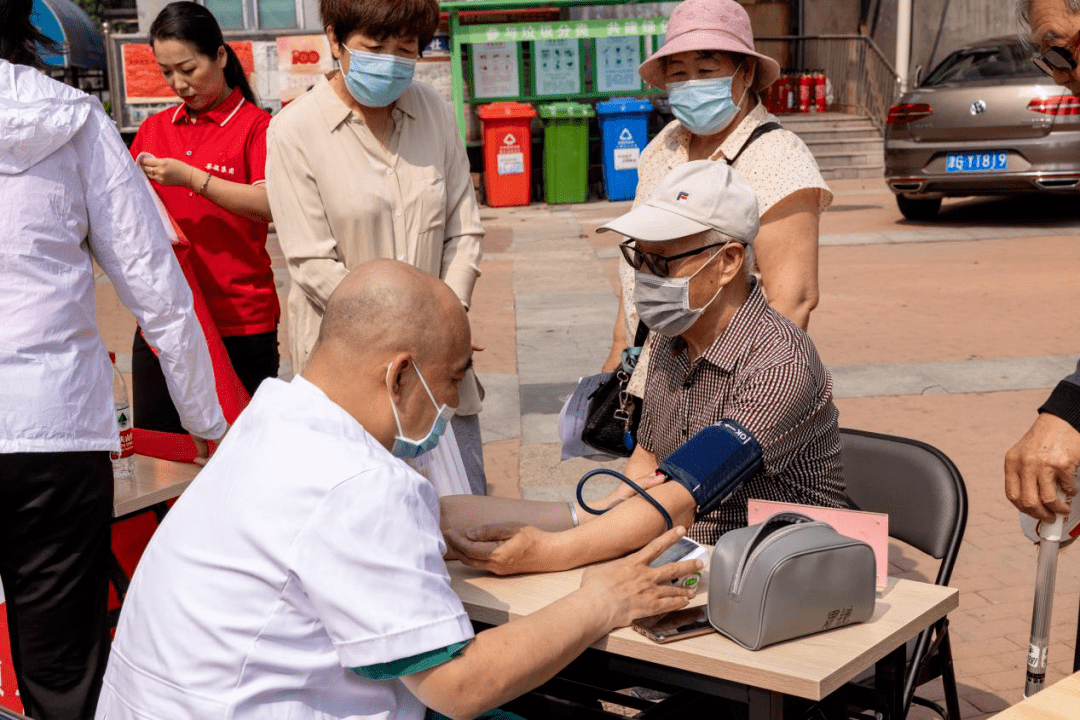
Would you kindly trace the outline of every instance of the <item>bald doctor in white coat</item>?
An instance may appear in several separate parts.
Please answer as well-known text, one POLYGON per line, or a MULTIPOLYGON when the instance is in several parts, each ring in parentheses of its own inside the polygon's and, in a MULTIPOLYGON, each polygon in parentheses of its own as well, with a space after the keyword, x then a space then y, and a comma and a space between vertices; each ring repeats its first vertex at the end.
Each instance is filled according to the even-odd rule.
POLYGON ((458 397, 457 386, 471 364, 471 339, 464 309, 446 284, 405 264, 378 259, 351 271, 332 296, 311 361, 293 382, 265 381, 214 457, 168 515, 144 554, 125 602, 96 717, 100 720, 208 720, 366 718, 421 720, 427 707, 453 718, 473 718, 541 684, 600 637, 635 618, 685 606, 690 593, 667 583, 701 566, 694 560, 653 569, 647 565, 682 534, 677 527, 632 556, 587 570, 579 590, 532 615, 476 635, 449 581, 439 526, 439 502, 434 488, 399 459, 433 446, 458 397))

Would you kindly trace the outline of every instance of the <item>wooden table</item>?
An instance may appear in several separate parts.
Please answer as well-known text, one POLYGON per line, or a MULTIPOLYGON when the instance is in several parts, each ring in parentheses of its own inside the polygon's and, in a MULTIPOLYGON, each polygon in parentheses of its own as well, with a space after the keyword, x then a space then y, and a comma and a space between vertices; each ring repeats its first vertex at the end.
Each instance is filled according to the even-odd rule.
POLYGON ((1076 673, 1061 680, 1029 698, 993 716, 990 720, 1074 720, 1080 716, 1080 673, 1076 673))
MULTIPOLYGON (((897 660, 907 641, 958 606, 959 590, 925 583, 891 578, 886 588, 879 594, 874 615, 870 621, 754 651, 746 650, 720 635, 713 634, 660 645, 627 628, 612 633, 592 647, 617 660, 620 666, 631 667, 636 663, 649 666, 641 677, 654 677, 658 671, 671 675, 663 681, 728 698, 732 687, 741 688, 751 705, 751 718, 782 718, 784 694, 819 701, 890 654, 897 660)), ((512 577, 496 577, 450 561, 451 582, 472 620, 495 626, 533 612, 578 588, 582 570, 512 577)), ((703 593, 693 601, 701 605, 707 600, 703 593)))
POLYGON ((135 474, 133 478, 114 481, 114 518, 120 518, 140 511, 159 503, 179 496, 193 480, 201 468, 197 465, 163 460, 135 454, 135 474))

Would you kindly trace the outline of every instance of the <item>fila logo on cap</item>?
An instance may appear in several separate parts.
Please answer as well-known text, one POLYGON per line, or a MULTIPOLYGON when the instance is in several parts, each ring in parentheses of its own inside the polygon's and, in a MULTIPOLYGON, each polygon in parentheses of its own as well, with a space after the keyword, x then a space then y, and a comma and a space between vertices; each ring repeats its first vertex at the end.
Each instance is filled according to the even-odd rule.
POLYGON ((684 191, 679 192, 676 198, 676 202, 684 203, 688 201, 689 197, 688 193, 684 191))

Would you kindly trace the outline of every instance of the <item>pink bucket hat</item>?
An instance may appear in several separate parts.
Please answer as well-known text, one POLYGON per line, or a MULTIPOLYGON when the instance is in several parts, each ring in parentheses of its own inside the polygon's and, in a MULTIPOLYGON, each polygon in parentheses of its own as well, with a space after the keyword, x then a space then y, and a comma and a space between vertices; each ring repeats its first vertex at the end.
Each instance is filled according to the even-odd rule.
POLYGON ((733 0, 686 0, 675 7, 669 19, 666 37, 663 46, 641 64, 638 70, 640 76, 651 86, 661 88, 665 87, 662 58, 682 52, 714 50, 751 56, 759 60, 758 81, 754 89, 759 91, 770 86, 780 76, 779 64, 773 59, 755 51, 752 31, 749 18, 744 8, 733 0))

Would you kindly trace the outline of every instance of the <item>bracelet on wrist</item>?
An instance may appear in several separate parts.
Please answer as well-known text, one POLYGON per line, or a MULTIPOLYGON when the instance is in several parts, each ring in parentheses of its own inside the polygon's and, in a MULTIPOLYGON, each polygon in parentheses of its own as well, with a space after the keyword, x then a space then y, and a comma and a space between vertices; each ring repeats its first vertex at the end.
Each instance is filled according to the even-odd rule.
POLYGON ((208 185, 211 178, 211 173, 207 172, 206 177, 202 184, 196 191, 197 196, 202 194, 208 185))
POLYGON ((568 500, 568 506, 573 526, 578 528, 579 524, 579 520, 577 512, 573 502, 568 500))

